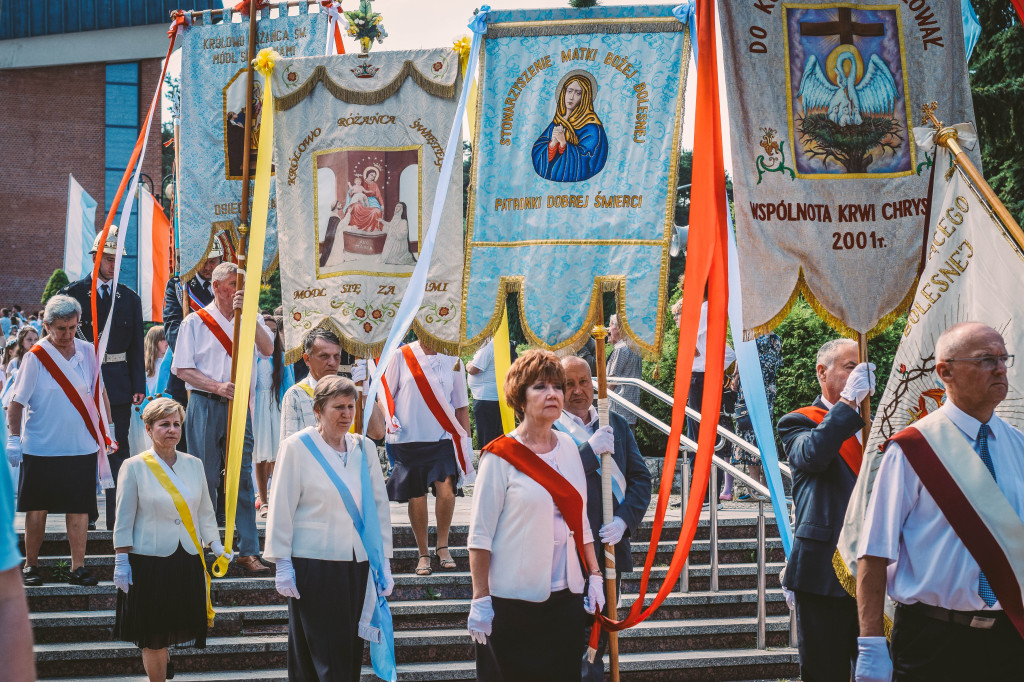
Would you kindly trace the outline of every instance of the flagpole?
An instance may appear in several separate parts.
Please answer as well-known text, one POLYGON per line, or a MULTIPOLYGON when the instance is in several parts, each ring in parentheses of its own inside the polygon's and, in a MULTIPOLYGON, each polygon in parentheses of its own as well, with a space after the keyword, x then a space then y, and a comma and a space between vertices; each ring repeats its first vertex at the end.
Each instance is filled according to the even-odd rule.
MULTIPOLYGON (((175 115, 174 122, 174 198, 172 207, 171 254, 171 267, 174 277, 178 277, 180 263, 178 255, 179 240, 178 236, 180 211, 179 179, 180 175, 180 119, 175 115)), ((186 293, 184 297, 182 308, 183 316, 187 315, 190 309, 186 293)))
MULTIPOLYGON (((860 405, 860 414, 864 422, 862 429, 862 450, 866 451, 871 430, 871 416, 870 393, 862 401, 860 405)), ((863 333, 858 333, 858 363, 864 363, 868 362, 867 334, 863 333)))
MULTIPOLYGON (((599 295, 596 315, 595 326, 592 334, 595 341, 595 353, 598 384, 598 416, 600 425, 610 425, 609 402, 607 395, 607 384, 605 352, 605 337, 607 333, 604 327, 603 302, 599 295)), ((617 603, 615 545, 606 544, 603 548, 605 561, 604 583, 606 595, 606 615, 613 620, 618 620, 617 603)), ((612 482, 612 452, 594 454, 600 457, 602 469, 602 496, 603 524, 612 523, 614 516, 612 482)), ((610 674, 612 682, 619 682, 618 640, 616 631, 608 632, 609 643, 610 674)))

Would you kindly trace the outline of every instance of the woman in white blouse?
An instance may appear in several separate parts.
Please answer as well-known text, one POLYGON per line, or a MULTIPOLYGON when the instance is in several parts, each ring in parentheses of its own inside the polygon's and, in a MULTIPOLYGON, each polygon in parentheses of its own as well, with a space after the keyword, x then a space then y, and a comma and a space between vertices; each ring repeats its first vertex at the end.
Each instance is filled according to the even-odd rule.
POLYGON ((141 648, 145 670, 151 682, 162 682, 172 672, 167 646, 174 645, 204 648, 210 616, 206 570, 200 547, 208 546, 216 556, 225 555, 207 486, 203 462, 196 457, 175 450, 183 430, 184 409, 171 398, 157 398, 146 405, 142 417, 152 449, 129 458, 121 466, 117 484, 116 515, 113 539, 116 554, 113 580, 118 589, 114 638, 134 643, 141 648), (179 512, 178 504, 184 502, 186 513, 179 512))
POLYGON ((388 596, 393 588, 389 562, 392 552, 390 507, 375 445, 369 442, 364 450, 361 436, 348 432, 355 415, 356 387, 349 379, 330 375, 318 381, 313 398, 313 412, 318 424, 299 431, 281 442, 274 474, 264 556, 276 564, 276 586, 279 593, 289 598, 288 679, 347 682, 359 682, 363 647, 360 624, 371 570, 367 551, 340 492, 325 469, 328 465, 346 488, 363 519, 363 467, 367 466, 383 547, 383 584, 377 588, 382 596, 388 596))
MULTIPOLYGON (((581 666, 585 645, 580 635, 586 616, 604 605, 603 584, 594 550, 592 533, 585 513, 581 513, 587 581, 569 527, 546 489, 504 459, 485 451, 482 455, 474 493, 468 543, 474 595, 467 627, 477 644, 477 680, 521 680, 561 682, 581 679, 581 666)), ((562 412, 564 373, 557 357, 548 351, 532 350, 516 359, 504 380, 507 400, 520 419, 520 425, 508 435, 532 451, 577 490, 586 509, 586 478, 576 445, 569 436, 551 429, 562 412)))

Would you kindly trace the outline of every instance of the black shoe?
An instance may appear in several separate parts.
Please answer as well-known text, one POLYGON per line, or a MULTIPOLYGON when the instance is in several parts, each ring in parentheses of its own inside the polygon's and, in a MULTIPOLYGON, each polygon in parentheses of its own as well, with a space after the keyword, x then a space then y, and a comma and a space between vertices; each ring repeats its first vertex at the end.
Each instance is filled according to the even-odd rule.
POLYGON ((169 659, 167 665, 166 670, 165 679, 169 680, 174 678, 175 674, 174 666, 173 661, 169 659))
POLYGON ((217 517, 217 522, 218 526, 223 527, 227 526, 226 525, 226 518, 224 514, 218 514, 217 517))
POLYGON ((67 583, 72 585, 85 586, 96 586, 99 582, 97 578, 90 573, 83 565, 71 573, 67 583))
POLYGON ((25 566, 23 570, 23 582, 24 586, 41 586, 44 582, 37 566, 25 566))
POLYGON ((95 522, 90 522, 88 525, 87 529, 90 531, 94 531, 96 530, 96 526, 95 522))

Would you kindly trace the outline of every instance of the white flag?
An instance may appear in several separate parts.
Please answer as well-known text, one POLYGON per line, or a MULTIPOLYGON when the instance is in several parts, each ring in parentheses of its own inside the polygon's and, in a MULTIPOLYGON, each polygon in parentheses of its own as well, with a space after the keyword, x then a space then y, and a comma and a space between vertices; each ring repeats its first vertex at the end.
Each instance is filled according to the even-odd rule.
POLYGON ((96 234, 95 227, 95 218, 97 203, 75 179, 73 175, 69 174, 69 183, 66 228, 64 264, 63 269, 71 282, 81 279, 92 270, 93 259, 89 251, 96 234))

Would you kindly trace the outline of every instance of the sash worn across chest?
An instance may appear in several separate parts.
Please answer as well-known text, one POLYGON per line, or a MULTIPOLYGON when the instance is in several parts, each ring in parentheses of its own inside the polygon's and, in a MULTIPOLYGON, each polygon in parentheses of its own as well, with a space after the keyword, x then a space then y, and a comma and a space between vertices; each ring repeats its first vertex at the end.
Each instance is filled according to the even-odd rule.
POLYGON ((206 326, 217 339, 220 343, 227 354, 232 357, 233 351, 233 344, 232 340, 226 333, 210 313, 205 308, 201 308, 195 312, 202 320, 206 326))
MULTIPOLYGON (((571 436, 579 448, 589 440, 590 434, 572 418, 564 412, 554 424, 554 428, 571 436)), ((626 485, 625 477, 614 458, 610 459, 613 494, 617 503, 622 504, 624 500, 624 492, 626 485)), ((596 474, 602 476, 602 470, 599 464, 596 474)), ((600 463, 602 453, 594 453, 600 463)))
POLYGON ((456 448, 459 467, 465 475, 472 470, 472 463, 470 459, 470 453, 466 453, 463 440, 467 436, 454 417, 448 413, 450 409, 444 396, 438 396, 433 385, 427 377, 411 345, 406 344, 401 350, 419 391, 431 413, 446 432, 451 436, 456 448))
POLYGON ((102 424, 97 415, 92 412, 82 394, 74 385, 50 354, 42 345, 36 344, 30 351, 35 355, 60 387, 81 417, 90 434, 97 443, 100 451, 104 452, 111 443, 105 432, 102 424))
MULTIPOLYGON (((863 455, 863 450, 861 444, 855 436, 845 440, 840 449, 839 454, 856 476, 860 473, 863 455)), ((821 424, 828 412, 828 411, 822 408, 814 406, 807 406, 794 411, 812 420, 817 424, 821 424)))

